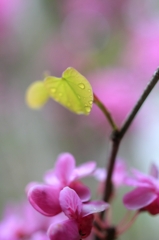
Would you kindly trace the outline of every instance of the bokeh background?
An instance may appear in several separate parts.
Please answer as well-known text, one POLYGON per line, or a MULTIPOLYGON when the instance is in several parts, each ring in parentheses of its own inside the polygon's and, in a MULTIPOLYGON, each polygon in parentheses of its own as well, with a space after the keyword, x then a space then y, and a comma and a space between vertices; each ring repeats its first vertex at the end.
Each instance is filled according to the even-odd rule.
MULTIPOLYGON (((109 141, 110 129, 107 122, 95 105, 89 117, 75 115, 51 100, 40 111, 35 111, 28 108, 25 102, 25 93, 28 86, 34 81, 43 79, 47 71, 58 78, 67 67, 72 66, 82 73, 91 83, 96 94, 107 106, 119 127, 142 92, 159 63, 159 2, 155 0, 145 0, 141 1, 135 0, 62 0, 58 1, 52 0, 11 0, 0 0, 0 215, 2 216, 3 210, 8 202, 18 202, 26 198, 24 189, 30 181, 42 181, 44 172, 52 167, 58 155, 62 152, 71 152, 75 157, 78 164, 90 160, 96 160, 99 167, 104 167, 110 151, 109 141)), ((145 172, 149 171, 150 164, 154 162, 159 166, 159 86, 156 86, 144 104, 141 110, 124 138, 120 148, 118 156, 124 159, 129 168, 137 168, 145 172)), ((145 213, 140 216, 130 230, 120 238, 124 240, 133 238, 140 240, 158 239, 159 216, 152 217, 145 213)), ((122 204, 122 195, 126 189, 122 188, 117 197, 113 207, 113 222, 117 223, 126 212, 122 204)), ((92 193, 95 198, 97 183, 91 178, 86 181, 92 189, 92 193)))

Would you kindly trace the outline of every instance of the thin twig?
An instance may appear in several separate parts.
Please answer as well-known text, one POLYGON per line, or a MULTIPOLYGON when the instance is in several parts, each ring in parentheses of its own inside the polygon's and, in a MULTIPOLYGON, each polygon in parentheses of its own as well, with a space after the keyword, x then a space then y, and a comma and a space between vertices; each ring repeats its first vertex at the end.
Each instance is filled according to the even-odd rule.
POLYGON ((109 200, 111 196, 112 192, 112 188, 113 186, 111 180, 113 172, 114 166, 115 161, 119 146, 120 142, 120 139, 117 138, 112 141, 112 145, 109 159, 107 169, 108 167, 108 172, 105 185, 103 200, 107 202, 109 202, 109 200))
MULTIPOLYGON (((117 137, 115 136, 118 136, 118 131, 114 131, 112 137, 112 144, 110 156, 108 163, 108 174, 106 180, 105 186, 103 199, 105 202, 109 202, 112 192, 112 189, 113 185, 111 180, 114 167, 115 161, 119 146, 120 142, 120 139, 117 137)), ((103 219, 105 211, 104 211, 99 215, 101 215, 101 219, 103 219)), ((95 240, 99 240, 101 239, 97 236, 96 236, 95 240)), ((107 239, 111 238, 110 237, 108 232, 108 234, 107 239)), ((111 239, 109 240, 115 240, 113 239, 115 238, 111 239)))
POLYGON ((94 103, 99 107, 106 117, 108 121, 112 128, 112 130, 117 130, 118 129, 109 111, 108 110, 99 99, 94 93, 94 103))
POLYGON ((124 223, 127 222, 130 217, 131 213, 131 211, 127 211, 123 218, 121 220, 118 225, 118 229, 119 228, 122 226, 123 226, 124 223))
POLYGON ((137 211, 129 222, 127 222, 125 226, 122 228, 117 228, 117 234, 118 236, 122 234, 127 230, 130 228, 137 218, 139 214, 139 211, 137 211))
POLYGON ((157 68, 157 69, 152 77, 152 78, 143 92, 143 93, 132 110, 126 119, 122 126, 120 130, 120 138, 122 138, 126 132, 136 115, 142 105, 147 97, 158 81, 159 79, 159 68, 157 68))

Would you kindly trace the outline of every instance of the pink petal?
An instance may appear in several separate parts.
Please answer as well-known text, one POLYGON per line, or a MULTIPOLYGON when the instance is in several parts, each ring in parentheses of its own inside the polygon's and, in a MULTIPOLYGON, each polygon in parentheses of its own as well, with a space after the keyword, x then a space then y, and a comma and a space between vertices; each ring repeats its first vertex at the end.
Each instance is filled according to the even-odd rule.
POLYGON ((89 188, 82 183, 78 181, 73 181, 75 182, 70 182, 72 183, 68 186, 71 188, 77 193, 80 198, 82 202, 86 202, 86 201, 90 200, 91 195, 90 190, 89 188))
POLYGON ((78 224, 79 228, 79 232, 81 236, 82 240, 83 239, 90 235, 92 228, 93 224, 94 216, 95 215, 91 214, 90 215, 80 218, 78 224))
POLYGON ((150 175, 157 179, 158 179, 159 175, 159 172, 157 166, 154 164, 152 164, 150 170, 150 175))
POLYGON ((28 184, 27 185, 25 188, 25 189, 26 195, 30 189, 35 186, 38 185, 38 182, 31 182, 28 184))
POLYGON ((142 173, 139 171, 135 169, 132 170, 132 171, 137 180, 141 183, 146 183, 150 186, 154 186, 154 187, 158 186, 158 181, 156 181, 156 178, 152 177, 154 176, 143 174, 145 173, 142 173))
POLYGON ((62 153, 64 154, 60 154, 56 162, 55 166, 54 173, 57 178, 61 182, 66 186, 69 184, 71 175, 72 175, 73 171, 75 168, 75 161, 74 156, 69 153, 62 153))
POLYGON ((60 221, 64 221, 68 219, 68 217, 63 213, 65 212, 62 212, 60 213, 55 216, 51 218, 51 224, 56 224, 62 222, 60 221))
POLYGON ((103 182, 106 178, 106 174, 107 176, 106 170, 103 168, 97 168, 94 173, 93 175, 97 180, 103 182))
POLYGON ((154 201, 145 207, 140 210, 147 211, 151 214, 154 215, 159 214, 159 197, 157 197, 154 201))
POLYGON ((60 192, 60 196, 59 198, 61 207, 66 216, 71 219, 71 218, 76 219, 78 218, 81 213, 82 203, 80 199, 74 190, 68 187, 66 187, 60 192))
POLYGON ((125 177, 124 181, 123 181, 126 185, 130 186, 139 187, 150 187, 150 183, 144 182, 145 181, 141 182, 143 181, 140 182, 139 180, 129 177, 125 177))
POLYGON ((44 175, 44 181, 48 184, 53 185, 60 186, 61 184, 59 180, 55 175, 54 173, 54 169, 47 171, 44 175))
POLYGON ((150 183, 152 179, 153 178, 149 175, 143 173, 135 169, 133 169, 132 172, 135 177, 138 181, 146 182, 150 183))
POLYGON ((120 159, 118 159, 115 165, 115 167, 113 173, 113 182, 117 187, 123 184, 124 182, 125 177, 127 176, 127 172, 125 163, 120 159))
POLYGON ((59 188, 54 186, 40 185, 35 185, 37 186, 33 186, 28 192, 28 198, 31 204, 37 211, 46 216, 54 216, 62 211, 59 203, 59 196, 60 190, 59 188))
POLYGON ((31 240, 48 240, 48 236, 46 235, 47 234, 42 231, 38 231, 38 232, 32 234, 31 238, 28 239, 31 240))
POLYGON ((54 224, 51 225, 48 230, 48 235, 50 240, 67 240, 65 239, 72 240, 80 240, 80 236, 78 230, 78 226, 76 222, 72 219, 69 219, 65 221, 61 221, 60 223, 54 224))
MULTIPOLYGON (((118 159, 115 165, 114 171, 113 172, 113 176, 112 180, 114 185, 117 187, 123 184, 124 182, 124 180, 127 175, 125 163, 122 160, 118 159)), ((102 168, 99 168, 95 170, 94 174, 93 174, 96 179, 101 182, 104 182, 107 176, 107 172, 106 169, 102 168)))
POLYGON ((145 188, 140 187, 126 194, 123 199, 123 204, 124 202, 125 207, 131 210, 138 210, 148 205, 152 202, 157 198, 157 195, 152 189, 148 188, 145 187, 145 188))
POLYGON ((96 162, 92 161, 82 164, 74 169, 73 176, 72 175, 72 180, 81 178, 91 175, 94 171, 96 167, 96 162))
POLYGON ((105 210, 109 207, 109 204, 105 203, 107 202, 101 201, 91 201, 91 202, 83 204, 82 207, 82 216, 84 217, 91 214, 104 211, 105 210))

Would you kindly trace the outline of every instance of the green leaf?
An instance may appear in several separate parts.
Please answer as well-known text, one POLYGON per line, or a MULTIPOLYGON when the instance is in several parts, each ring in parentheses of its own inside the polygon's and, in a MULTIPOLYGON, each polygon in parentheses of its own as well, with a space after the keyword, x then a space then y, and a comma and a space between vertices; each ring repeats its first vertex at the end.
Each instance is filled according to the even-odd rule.
POLYGON ((68 67, 63 73, 61 78, 54 77, 50 76, 46 77, 44 81, 44 85, 49 93, 50 97, 51 97, 56 101, 71 111, 77 114, 83 114, 88 115, 90 112, 92 108, 93 100, 93 93, 92 88, 90 84, 85 77, 78 72, 78 71, 71 67, 68 67))

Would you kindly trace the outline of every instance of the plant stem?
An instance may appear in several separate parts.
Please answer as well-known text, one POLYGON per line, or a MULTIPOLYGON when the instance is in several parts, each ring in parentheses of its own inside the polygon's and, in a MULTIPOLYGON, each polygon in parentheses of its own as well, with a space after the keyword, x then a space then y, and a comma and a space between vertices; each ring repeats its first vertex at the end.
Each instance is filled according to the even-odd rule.
POLYGON ((118 129, 111 115, 108 110, 99 99, 94 93, 94 103, 99 107, 106 117, 113 130, 117 130, 118 129))
POLYGON ((124 233, 124 232, 130 228, 137 218, 139 214, 139 211, 137 211, 134 215, 128 223, 127 221, 127 223, 123 228, 119 229, 118 229, 117 233, 118 231, 118 235, 120 235, 124 233))
MULTIPOLYGON (((104 194, 103 199, 104 201, 108 202, 110 197, 111 197, 112 191, 113 186, 111 180, 113 172, 115 161, 119 146, 120 142, 120 140, 117 136, 117 138, 113 136, 111 137, 112 142, 111 145, 112 143, 110 155, 107 168, 108 168, 108 172, 107 177, 105 184, 104 194)), ((115 134, 119 132, 118 131, 116 132, 117 131, 113 132, 116 133, 113 135, 117 135, 115 134)))
MULTIPOLYGON (((159 67, 154 74, 152 78, 147 86, 143 92, 143 93, 130 113, 124 122, 120 130, 117 129, 115 123, 111 124, 113 128, 113 130, 110 138, 112 143, 110 155, 108 161, 108 174, 105 182, 105 186, 103 200, 107 202, 109 202, 112 192, 113 185, 112 182, 112 176, 115 163, 116 157, 119 147, 120 143, 122 139, 129 127, 139 110, 146 99, 158 81, 159 79, 159 67)), ((95 95, 95 103, 102 109, 103 104, 99 101, 98 100, 98 99, 95 95), (97 102, 96 100, 97 98, 97 102)), ((114 237, 110 237, 108 235, 106 239, 113 240, 115 239, 115 235, 114 237)), ((105 218, 104 217, 104 213, 106 212, 102 212, 101 215, 101 219, 105 218)), ((98 240, 100 239, 96 236, 95 239, 98 240)))

